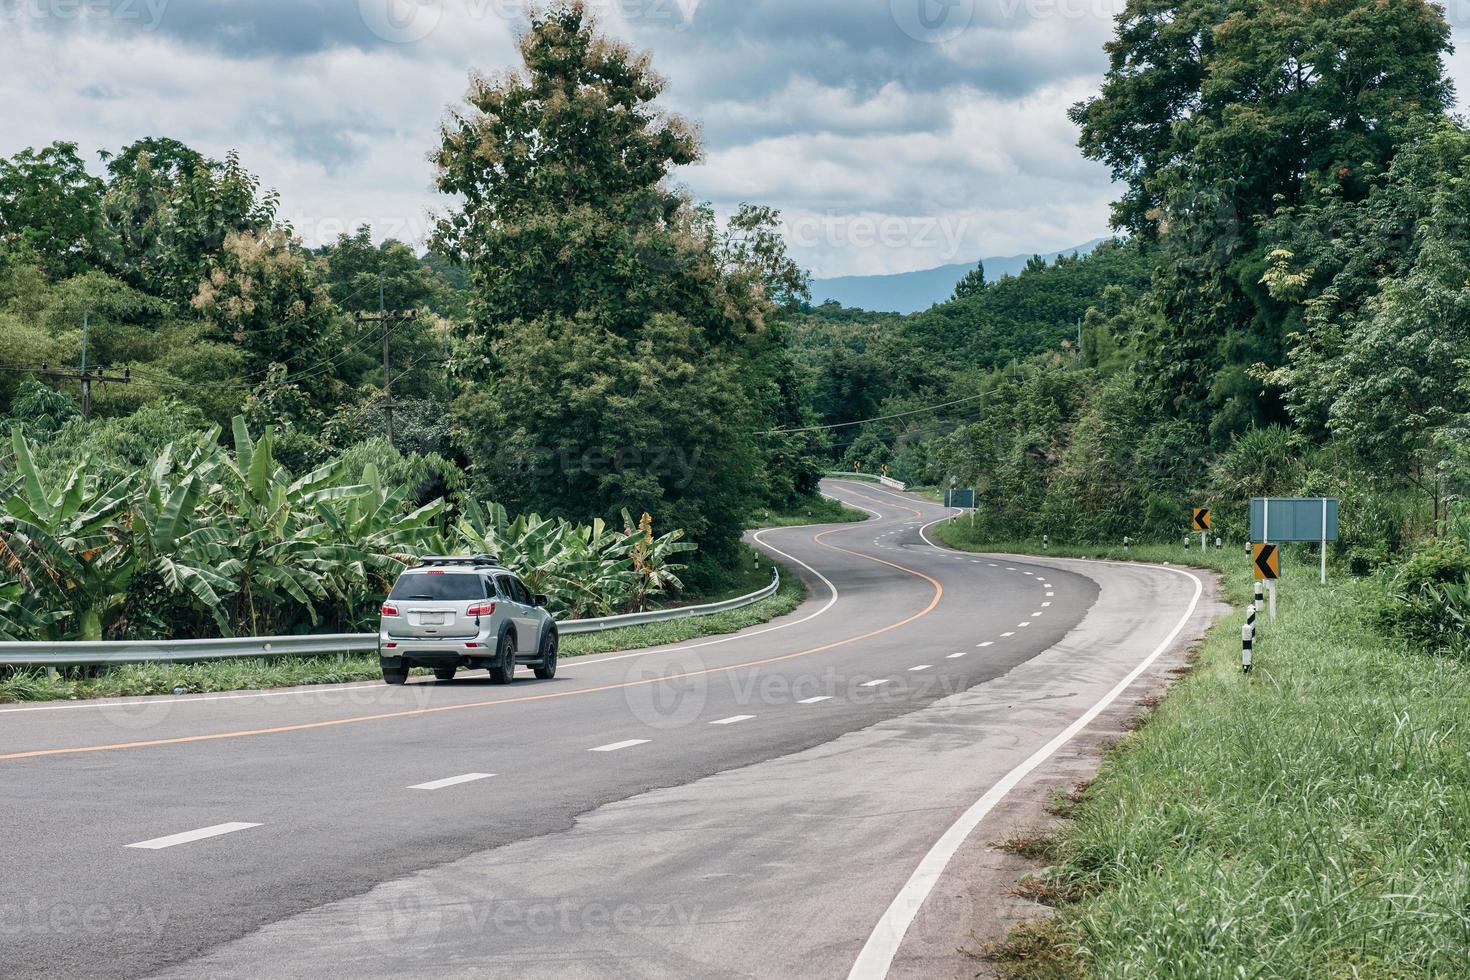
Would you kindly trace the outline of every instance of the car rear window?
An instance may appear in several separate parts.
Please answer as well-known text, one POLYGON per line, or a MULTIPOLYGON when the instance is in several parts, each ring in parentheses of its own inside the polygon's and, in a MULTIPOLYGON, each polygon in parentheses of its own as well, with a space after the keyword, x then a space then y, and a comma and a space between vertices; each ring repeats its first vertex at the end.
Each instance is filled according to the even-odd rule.
POLYGON ((410 600, 415 599, 429 601, 459 601, 486 598, 482 577, 477 574, 443 572, 445 573, 421 573, 405 574, 399 578, 390 595, 392 599, 410 600))

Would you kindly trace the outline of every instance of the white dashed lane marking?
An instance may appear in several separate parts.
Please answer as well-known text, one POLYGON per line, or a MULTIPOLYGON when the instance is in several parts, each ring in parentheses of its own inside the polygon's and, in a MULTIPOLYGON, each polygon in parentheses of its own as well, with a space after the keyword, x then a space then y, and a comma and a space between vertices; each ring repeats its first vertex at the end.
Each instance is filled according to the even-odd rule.
POLYGON ((947 659, 955 659, 963 657, 967 655, 968 651, 959 651, 951 654, 947 656, 947 659))
POLYGON ((993 645, 993 641, 986 641, 976 644, 976 648, 984 648, 993 645))
POLYGON ((890 679, 878 679, 863 683, 859 686, 868 687, 874 687, 890 683, 890 679))
POLYGON ((753 715, 737 715, 709 722, 712 725, 728 725, 752 719, 756 716, 753 715))
POLYGON ((931 669, 932 665, 919 665, 909 668, 910 672, 922 671, 924 670, 931 669))
POLYGON ((230 822, 126 845, 128 848, 158 850, 211 838, 260 826, 258 823, 230 822))
POLYGON ((812 704, 822 702, 831 699, 831 696, 817 696, 800 700, 796 703, 803 704, 812 704))
POLYGON ((632 739, 592 748, 588 751, 601 752, 611 752, 643 744, 647 744, 650 740, 642 739, 632 739))
POLYGON ((410 786, 407 788, 417 790, 436 790, 465 783, 491 778, 496 774, 480 773, 470 773, 462 775, 444 778, 410 786))
POLYGON ((1016 634, 1012 631, 1007 631, 999 635, 1002 637, 1011 637, 1016 634))

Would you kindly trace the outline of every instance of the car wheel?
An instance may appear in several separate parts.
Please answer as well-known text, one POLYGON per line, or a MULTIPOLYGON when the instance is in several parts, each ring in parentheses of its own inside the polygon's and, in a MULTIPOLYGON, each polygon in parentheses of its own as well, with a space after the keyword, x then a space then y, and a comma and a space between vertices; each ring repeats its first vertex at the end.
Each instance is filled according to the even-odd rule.
POLYGON ((557 670, 559 641, 557 633, 553 630, 547 630, 542 641, 540 663, 534 669, 535 676, 539 679, 546 680, 554 678, 557 670))
POLYGON ((456 671, 456 667, 448 667, 444 668, 434 668, 435 677, 440 681, 451 681, 455 678, 456 671))
POLYGON ((393 685, 404 685, 408 676, 408 672, 405 668, 404 670, 395 671, 383 670, 383 679, 386 684, 393 685))
POLYGON ((515 667, 516 645, 514 634, 507 632, 501 636, 497 660, 494 666, 489 669, 490 678, 493 684, 508 684, 513 681, 515 667))

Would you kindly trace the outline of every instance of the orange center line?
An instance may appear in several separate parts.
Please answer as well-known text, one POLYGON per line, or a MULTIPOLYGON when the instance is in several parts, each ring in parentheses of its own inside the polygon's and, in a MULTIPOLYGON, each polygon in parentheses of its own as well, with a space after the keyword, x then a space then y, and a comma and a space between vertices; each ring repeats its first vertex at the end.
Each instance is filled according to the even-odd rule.
POLYGON ((935 590, 930 602, 920 611, 898 621, 866 633, 791 653, 719 667, 706 668, 677 674, 567 691, 411 709, 352 717, 236 731, 86 746, 33 750, 0 755, 0 762, 42 757, 80 754, 185 744, 298 732, 368 722, 435 714, 445 712, 581 696, 649 684, 772 664, 827 651, 874 637, 905 626, 930 613, 938 604, 943 594, 943 587, 937 580, 919 571, 879 558, 833 545, 822 540, 826 535, 850 528, 840 527, 818 533, 812 540, 826 548, 885 565, 927 581, 935 590))

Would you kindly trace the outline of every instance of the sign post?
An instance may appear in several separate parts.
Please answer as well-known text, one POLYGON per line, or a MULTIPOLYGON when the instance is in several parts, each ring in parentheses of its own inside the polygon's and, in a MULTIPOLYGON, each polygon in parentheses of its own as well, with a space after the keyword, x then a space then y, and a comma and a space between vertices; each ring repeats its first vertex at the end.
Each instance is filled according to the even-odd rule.
POLYGON ((1206 532, 1210 530, 1212 525, 1212 517, 1210 508, 1192 508, 1192 524, 1194 529, 1200 531, 1201 551, 1205 550, 1207 546, 1207 537, 1206 532))
MULTIPOLYGON (((1250 511, 1251 540, 1262 545, 1292 541, 1317 542, 1320 548, 1320 583, 1326 583, 1327 550, 1329 542, 1338 540, 1339 502, 1336 498, 1312 497, 1308 498, 1252 498, 1250 511)), ((1269 583, 1271 612, 1274 617, 1276 575, 1264 576, 1258 570, 1257 578, 1266 578, 1269 583)), ((1256 557, 1259 565, 1260 554, 1257 548, 1256 557)))
POLYGON ((1254 546, 1253 571, 1255 578, 1266 582, 1269 596, 1269 613, 1271 618, 1275 619, 1276 599, 1276 581, 1279 577, 1279 546, 1272 544, 1258 544, 1254 546))
POLYGON ((1327 580, 1328 519, 1328 505, 1327 498, 1322 498, 1321 505, 1321 530, 1320 553, 1320 577, 1319 584, 1325 585, 1327 580))

